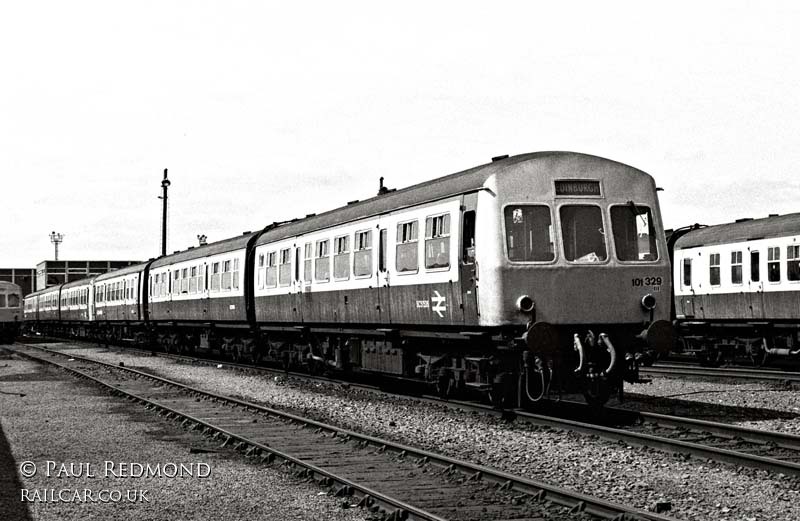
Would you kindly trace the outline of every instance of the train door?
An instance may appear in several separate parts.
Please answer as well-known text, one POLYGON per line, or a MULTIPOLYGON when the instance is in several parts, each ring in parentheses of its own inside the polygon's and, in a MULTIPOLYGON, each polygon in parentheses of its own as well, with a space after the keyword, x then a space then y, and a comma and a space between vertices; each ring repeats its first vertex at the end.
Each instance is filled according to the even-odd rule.
POLYGON ((765 315, 764 310, 764 301, 763 282, 760 275, 760 252, 756 250, 750 251, 750 289, 747 293, 749 300, 749 306, 751 314, 750 318, 757 319, 763 319, 765 315))
POLYGON ((86 290, 87 313, 87 317, 89 321, 94 321, 95 317, 94 294, 95 293, 94 289, 94 285, 92 283, 86 290))
POLYGON ((86 288, 86 319, 90 321, 94 319, 93 299, 94 293, 94 287, 90 280, 90 284, 88 288, 86 288))
POLYGON ((695 318, 695 294, 692 283, 692 259, 687 257, 681 261, 681 265, 680 282, 676 282, 689 289, 690 293, 680 297, 680 303, 675 303, 678 308, 686 318, 695 318))
POLYGON ((384 227, 379 227, 378 240, 378 255, 377 284, 379 296, 378 303, 380 322, 386 324, 391 323, 391 309, 390 280, 388 258, 388 229, 384 227))
POLYGON ((304 319, 304 281, 302 276, 305 264, 302 256, 303 252, 301 246, 294 245, 294 267, 292 291, 293 295, 291 296, 294 313, 294 320, 298 323, 303 323, 304 319))
POLYGON ((461 303, 464 323, 469 325, 478 323, 479 312, 477 303, 478 281, 475 238, 477 194, 466 194, 462 200, 460 249, 459 254, 459 265, 460 271, 459 276, 461 284, 461 303))

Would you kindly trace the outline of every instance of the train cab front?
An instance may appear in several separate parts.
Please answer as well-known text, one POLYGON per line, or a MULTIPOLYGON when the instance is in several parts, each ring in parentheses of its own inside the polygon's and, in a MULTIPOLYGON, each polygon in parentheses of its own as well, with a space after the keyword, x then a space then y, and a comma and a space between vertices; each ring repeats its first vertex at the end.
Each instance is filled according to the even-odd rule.
POLYGON ((669 321, 671 285, 670 268, 654 183, 649 175, 623 165, 594 163, 599 169, 582 168, 555 173, 548 186, 528 194, 529 202, 519 202, 523 198, 517 193, 501 206, 505 258, 501 276, 503 320, 522 325, 520 347, 523 351, 519 365, 518 391, 520 404, 537 401, 554 392, 580 391, 592 405, 604 404, 615 391, 621 394, 624 381, 638 382, 638 365, 652 352, 664 352, 671 347, 672 328, 669 321))

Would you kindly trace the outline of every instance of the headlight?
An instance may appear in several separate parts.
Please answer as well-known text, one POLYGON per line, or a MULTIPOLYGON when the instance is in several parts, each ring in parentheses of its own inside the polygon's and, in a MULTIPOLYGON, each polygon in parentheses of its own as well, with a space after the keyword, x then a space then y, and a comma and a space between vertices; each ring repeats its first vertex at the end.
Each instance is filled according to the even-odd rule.
POLYGON ((653 310, 656 306, 656 301, 655 297, 651 294, 646 294, 641 300, 641 304, 643 308, 647 310, 653 310))
POLYGON ((526 295, 522 295, 524 296, 519 297, 516 302, 516 306, 518 310, 527 313, 532 312, 535 306, 533 299, 526 295))

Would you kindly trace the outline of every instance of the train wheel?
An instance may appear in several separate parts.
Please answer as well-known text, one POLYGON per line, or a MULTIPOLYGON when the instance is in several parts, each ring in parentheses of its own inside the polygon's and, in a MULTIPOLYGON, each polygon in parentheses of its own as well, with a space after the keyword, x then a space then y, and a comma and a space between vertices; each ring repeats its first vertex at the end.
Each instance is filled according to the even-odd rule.
POLYGON ((765 365, 768 357, 766 341, 765 338, 762 343, 750 345, 749 354, 749 358, 753 366, 757 367, 761 367, 765 365))
POLYGON ((593 378, 589 379, 585 379, 582 388, 582 392, 588 404, 593 407, 602 407, 607 402, 610 397, 611 391, 609 383, 605 378, 593 378))
POLYGON ((441 369, 438 376, 437 381, 436 387, 438 396, 443 399, 449 398, 452 394, 454 386, 452 375, 450 371, 446 369, 441 369))

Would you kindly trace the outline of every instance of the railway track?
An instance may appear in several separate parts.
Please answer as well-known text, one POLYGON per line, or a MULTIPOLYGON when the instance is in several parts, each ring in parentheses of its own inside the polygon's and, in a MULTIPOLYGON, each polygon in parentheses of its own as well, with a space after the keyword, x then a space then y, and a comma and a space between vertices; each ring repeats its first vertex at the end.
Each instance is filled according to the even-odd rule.
MULTIPOLYGON (((800 436, 748 428, 729 424, 654 413, 607 408, 603 417, 598 419, 583 403, 561 401, 556 406, 547 408, 546 414, 537 414, 522 410, 512 411, 518 419, 542 426, 593 435, 638 446, 653 448, 671 453, 723 462, 738 466, 755 468, 790 475, 800 475, 800 436), (608 425, 624 425, 618 427, 608 425)), ((289 373, 274 369, 230 362, 225 362, 182 355, 158 353, 160 356, 191 363, 215 364, 244 371, 286 375, 307 380, 340 384, 345 382, 336 379, 299 373, 289 373)), ((501 416, 503 412, 483 404, 454 400, 444 400, 429 396, 413 396, 416 399, 436 404, 501 416)), ((373 386, 346 382, 351 385, 379 392, 385 392, 373 386)), ((150 351, 126 348, 122 351, 151 355, 150 351)))
POLYGON ((281 463, 339 495, 355 496, 358 502, 385 519, 438 521, 445 519, 478 521, 539 518, 558 519, 603 519, 668 521, 667 517, 626 507, 550 485, 340 428, 229 397, 219 395, 137 370, 39 347, 16 345, 13 350, 25 357, 57 366, 109 389, 114 394, 138 403, 166 418, 181 422, 184 427, 221 440, 223 446, 230 446, 264 462, 281 463))
POLYGON ((640 368, 640 374, 652 376, 675 376, 682 377, 686 376, 722 379, 747 380, 800 384, 800 372, 790 372, 778 370, 725 367, 717 368, 699 367, 695 365, 683 364, 665 364, 659 363, 658 365, 640 368))

